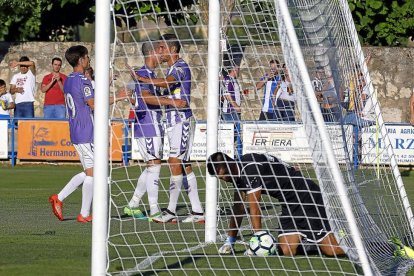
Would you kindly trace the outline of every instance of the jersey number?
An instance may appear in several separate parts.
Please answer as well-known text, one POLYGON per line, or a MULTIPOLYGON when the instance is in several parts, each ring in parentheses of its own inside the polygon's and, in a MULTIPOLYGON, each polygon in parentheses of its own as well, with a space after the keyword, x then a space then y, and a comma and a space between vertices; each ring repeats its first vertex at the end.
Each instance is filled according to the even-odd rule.
POLYGON ((66 110, 69 117, 73 119, 76 115, 76 107, 73 98, 71 94, 65 94, 66 110))

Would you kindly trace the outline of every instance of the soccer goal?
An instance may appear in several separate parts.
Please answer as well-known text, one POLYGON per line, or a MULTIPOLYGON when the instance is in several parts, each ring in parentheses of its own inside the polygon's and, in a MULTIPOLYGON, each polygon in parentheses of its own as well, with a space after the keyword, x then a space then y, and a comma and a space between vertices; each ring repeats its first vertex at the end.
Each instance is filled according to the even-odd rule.
MULTIPOLYGON (((106 246, 94 246, 93 257, 106 252, 106 258, 93 260, 93 265, 112 275, 258 275, 262 274, 285 275, 385 275, 406 274, 414 264, 402 247, 414 247, 414 222, 412 212, 382 116, 379 102, 368 71, 366 56, 361 47, 347 0, 187 0, 167 1, 113 0, 110 5, 114 39, 110 54, 111 75, 116 77, 109 90, 115 98, 120 88, 133 91, 140 85, 131 77, 130 66, 135 72, 144 66, 143 43, 150 43, 157 52, 161 35, 174 34, 180 43, 179 57, 188 64, 191 72, 191 108, 195 122, 190 162, 196 181, 196 186, 189 185, 190 177, 184 179, 174 212, 177 223, 155 223, 151 218, 152 207, 145 193, 138 207, 143 214, 130 212, 129 206, 141 174, 147 173, 147 164, 141 155, 134 134, 134 126, 138 99, 127 100, 111 106, 109 113, 112 131, 102 127, 98 136, 115 135, 124 152, 110 156, 108 182, 105 167, 95 173, 104 174, 95 185, 94 211, 105 203, 98 185, 109 185, 109 198, 107 222, 94 220, 94 243, 102 244, 102 234, 97 238, 98 229, 107 229, 106 246), (263 153, 272 155, 300 171, 303 177, 316 183, 321 191, 329 225, 336 240, 346 255, 326 257, 316 243, 301 239, 296 256, 284 256, 280 250, 268 257, 244 255, 254 234, 247 202, 241 202, 246 212, 232 254, 217 253, 226 239, 232 212, 234 185, 218 181, 206 172, 206 157, 219 150, 237 160, 244 154, 263 153), (229 75, 238 80, 232 91, 241 109, 238 120, 228 120, 223 84, 229 75), (194 187, 201 201, 206 224, 188 222, 189 214, 195 211, 194 187)), ((263 193, 260 206, 262 229, 278 240, 284 204, 263 193)), ((163 119, 166 130, 158 186, 158 205, 162 210, 170 205, 170 184, 171 173, 167 160, 169 156, 168 119, 163 119)), ((170 64, 160 57, 153 71, 160 79, 170 75, 170 64)), ((161 88, 161 96, 171 96, 176 92, 161 88)), ((108 155, 107 151, 96 148, 103 160, 108 155)), ((107 72, 97 71, 97 78, 103 79, 107 72)), ((99 144, 103 147, 111 140, 102 140, 99 144)), ((96 53, 102 47, 97 40, 96 53)))

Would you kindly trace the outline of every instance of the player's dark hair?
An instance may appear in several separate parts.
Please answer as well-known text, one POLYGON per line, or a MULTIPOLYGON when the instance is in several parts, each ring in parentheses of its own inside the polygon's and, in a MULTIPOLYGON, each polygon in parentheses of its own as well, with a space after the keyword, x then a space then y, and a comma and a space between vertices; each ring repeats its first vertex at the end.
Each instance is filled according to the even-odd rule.
POLYGON ((165 41, 169 47, 169 48, 174 47, 176 47, 176 53, 179 53, 181 48, 181 46, 180 42, 175 34, 165 34, 160 37, 160 41, 165 41))
POLYGON ((157 48, 159 42, 153 41, 147 41, 142 44, 142 48, 141 50, 144 57, 146 57, 150 55, 150 52, 157 48))
POLYGON ((22 56, 19 60, 19 62, 30 61, 30 59, 26 56, 22 56))
POLYGON ((78 65, 79 61, 80 58, 86 56, 88 53, 88 49, 85 47, 81 45, 77 45, 69 48, 65 53, 65 57, 68 62, 72 67, 76 67, 78 65))
POLYGON ((217 175, 218 168, 222 167, 229 168, 229 164, 234 162, 236 161, 224 153, 222 152, 216 152, 208 157, 207 162, 207 169, 210 175, 217 175))
POLYGON ((5 86, 6 84, 6 82, 2 79, 0 79, 0 86, 5 86))
POLYGON ((274 64, 280 65, 280 62, 277 60, 270 60, 269 64, 273 64, 276 63, 274 64))
POLYGON ((222 73, 223 76, 227 76, 234 70, 238 69, 237 65, 236 65, 232 62, 230 62, 228 63, 223 66, 222 73))
POLYGON ((54 57, 52 60, 52 63, 53 65, 54 61, 60 61, 62 64, 62 59, 58 57, 54 57))

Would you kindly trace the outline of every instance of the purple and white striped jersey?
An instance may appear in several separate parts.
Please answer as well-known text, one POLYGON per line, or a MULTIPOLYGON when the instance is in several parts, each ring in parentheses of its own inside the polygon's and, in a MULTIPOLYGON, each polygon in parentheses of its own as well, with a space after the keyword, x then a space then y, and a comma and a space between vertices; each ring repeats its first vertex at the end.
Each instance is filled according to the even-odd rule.
MULTIPOLYGON (((240 106, 241 102, 240 89, 237 79, 234 78, 230 76, 225 76, 223 79, 223 86, 222 95, 225 96, 230 95, 233 100, 240 106)), ((228 100, 224 98, 223 100, 222 98, 222 112, 225 113, 231 113, 236 112, 234 108, 228 100)))
POLYGON ((93 143, 93 112, 87 103, 87 100, 94 98, 94 91, 91 83, 82 73, 76 72, 72 72, 64 83, 64 91, 67 114, 69 118, 70 136, 72 144, 93 143))
MULTIPOLYGON (((136 115, 134 127, 134 138, 149 137, 162 137, 164 133, 161 121, 162 113, 160 105, 154 105, 146 104, 142 96, 142 91, 149 91, 152 95, 156 96, 160 96, 160 89, 151 84, 141 83, 143 82, 139 82, 135 84, 135 97, 136 101, 135 106, 135 113, 136 115)), ((137 75, 147 78, 156 78, 156 74, 151 70, 144 65, 143 67, 136 71, 137 75)))
POLYGON ((167 69, 167 76, 172 76, 176 79, 176 83, 172 84, 165 90, 164 94, 173 99, 181 99, 187 101, 187 107, 179 109, 172 106, 166 106, 167 122, 167 126, 171 126, 183 121, 193 116, 190 106, 191 96, 191 72, 187 63, 183 59, 178 59, 171 67, 167 69))

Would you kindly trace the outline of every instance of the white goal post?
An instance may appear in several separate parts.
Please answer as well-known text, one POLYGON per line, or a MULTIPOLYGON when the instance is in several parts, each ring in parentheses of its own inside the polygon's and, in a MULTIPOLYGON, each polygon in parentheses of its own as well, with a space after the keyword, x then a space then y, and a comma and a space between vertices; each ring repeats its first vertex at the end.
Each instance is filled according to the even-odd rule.
MULTIPOLYGON (((406 273, 414 264, 413 260, 402 255, 395 241, 410 247, 414 246, 414 217, 405 190, 369 72, 367 63, 346 0, 97 0, 96 8, 95 70, 96 74, 94 183, 92 261, 92 275, 127 275, 168 274, 173 275, 292 274, 389 275, 406 273), (277 157, 284 166, 293 166, 305 180, 315 184, 323 199, 322 205, 312 196, 313 205, 318 206, 318 219, 330 221, 328 230, 347 256, 325 256, 322 248, 303 233, 297 245, 298 256, 284 256, 281 249, 276 255, 261 257, 243 255, 254 232, 247 202, 233 202, 235 186, 218 180, 206 172, 206 158, 215 151, 221 151, 238 161, 241 154, 269 154, 277 157), (182 123, 195 121, 191 158, 182 165, 191 165, 193 171, 182 171, 182 182, 176 182, 168 160, 176 151, 169 146, 181 135, 173 131, 175 124, 168 119, 172 113, 182 123), (148 123, 144 116, 150 116, 155 123, 155 114, 162 116, 160 123, 162 130, 150 137, 162 137, 163 150, 159 167, 144 161, 141 155, 146 149, 149 154, 154 140, 139 145, 139 139, 148 123), (218 250, 226 240, 233 211, 233 203, 239 203, 246 214, 231 255, 219 254, 218 250), (158 209, 168 209, 175 223, 155 223, 154 205, 149 193, 156 188, 158 209), (163 105, 163 99, 186 99, 192 117, 177 108, 163 105), (117 98, 121 89, 129 91, 129 99, 109 105, 109 96, 117 98), (147 84, 136 79, 143 72, 152 78, 171 79, 147 84), (185 89, 180 73, 189 79, 191 97, 182 94, 185 89), (123 152, 108 153, 108 143, 120 144, 123 152), (142 91, 148 91, 159 100, 157 105, 148 102, 142 91), (188 221, 194 214, 204 215, 205 224, 188 221), (177 44, 169 45, 163 34, 175 35, 177 44), (175 68, 177 61, 188 64, 189 71, 175 68), (229 102, 237 102, 241 110, 228 108, 229 102), (148 60, 148 44, 156 58, 148 60), (204 214, 196 210, 199 196, 204 214), (237 114, 238 120, 229 120, 228 113, 237 114), (178 61, 167 58, 175 51, 178 61), (109 73, 117 77, 110 86, 109 73), (111 29, 115 40, 110 42, 111 29), (319 212, 320 206, 326 214, 319 212)), ((262 228, 276 238, 285 231, 286 203, 276 199, 262 187, 260 210, 262 228)), ((303 215, 300 226, 296 220, 294 227, 286 232, 306 232, 315 218, 303 215)), ((277 183, 281 193, 287 192, 297 198, 302 191, 281 189, 282 184, 277 183)), ((300 208, 305 213, 306 203, 299 203, 300 208)))
POLYGON ((111 17, 110 9, 111 5, 109 0, 96 0, 95 35, 95 50, 96 58, 95 68, 96 80, 96 90, 101 92, 95 94, 94 125, 94 145, 96 150, 94 152, 94 170, 93 213, 92 236, 92 246, 91 275, 105 275, 107 266, 107 246, 108 224, 108 194, 109 189, 108 184, 108 164, 109 123, 109 81, 110 47, 110 25, 111 17))

